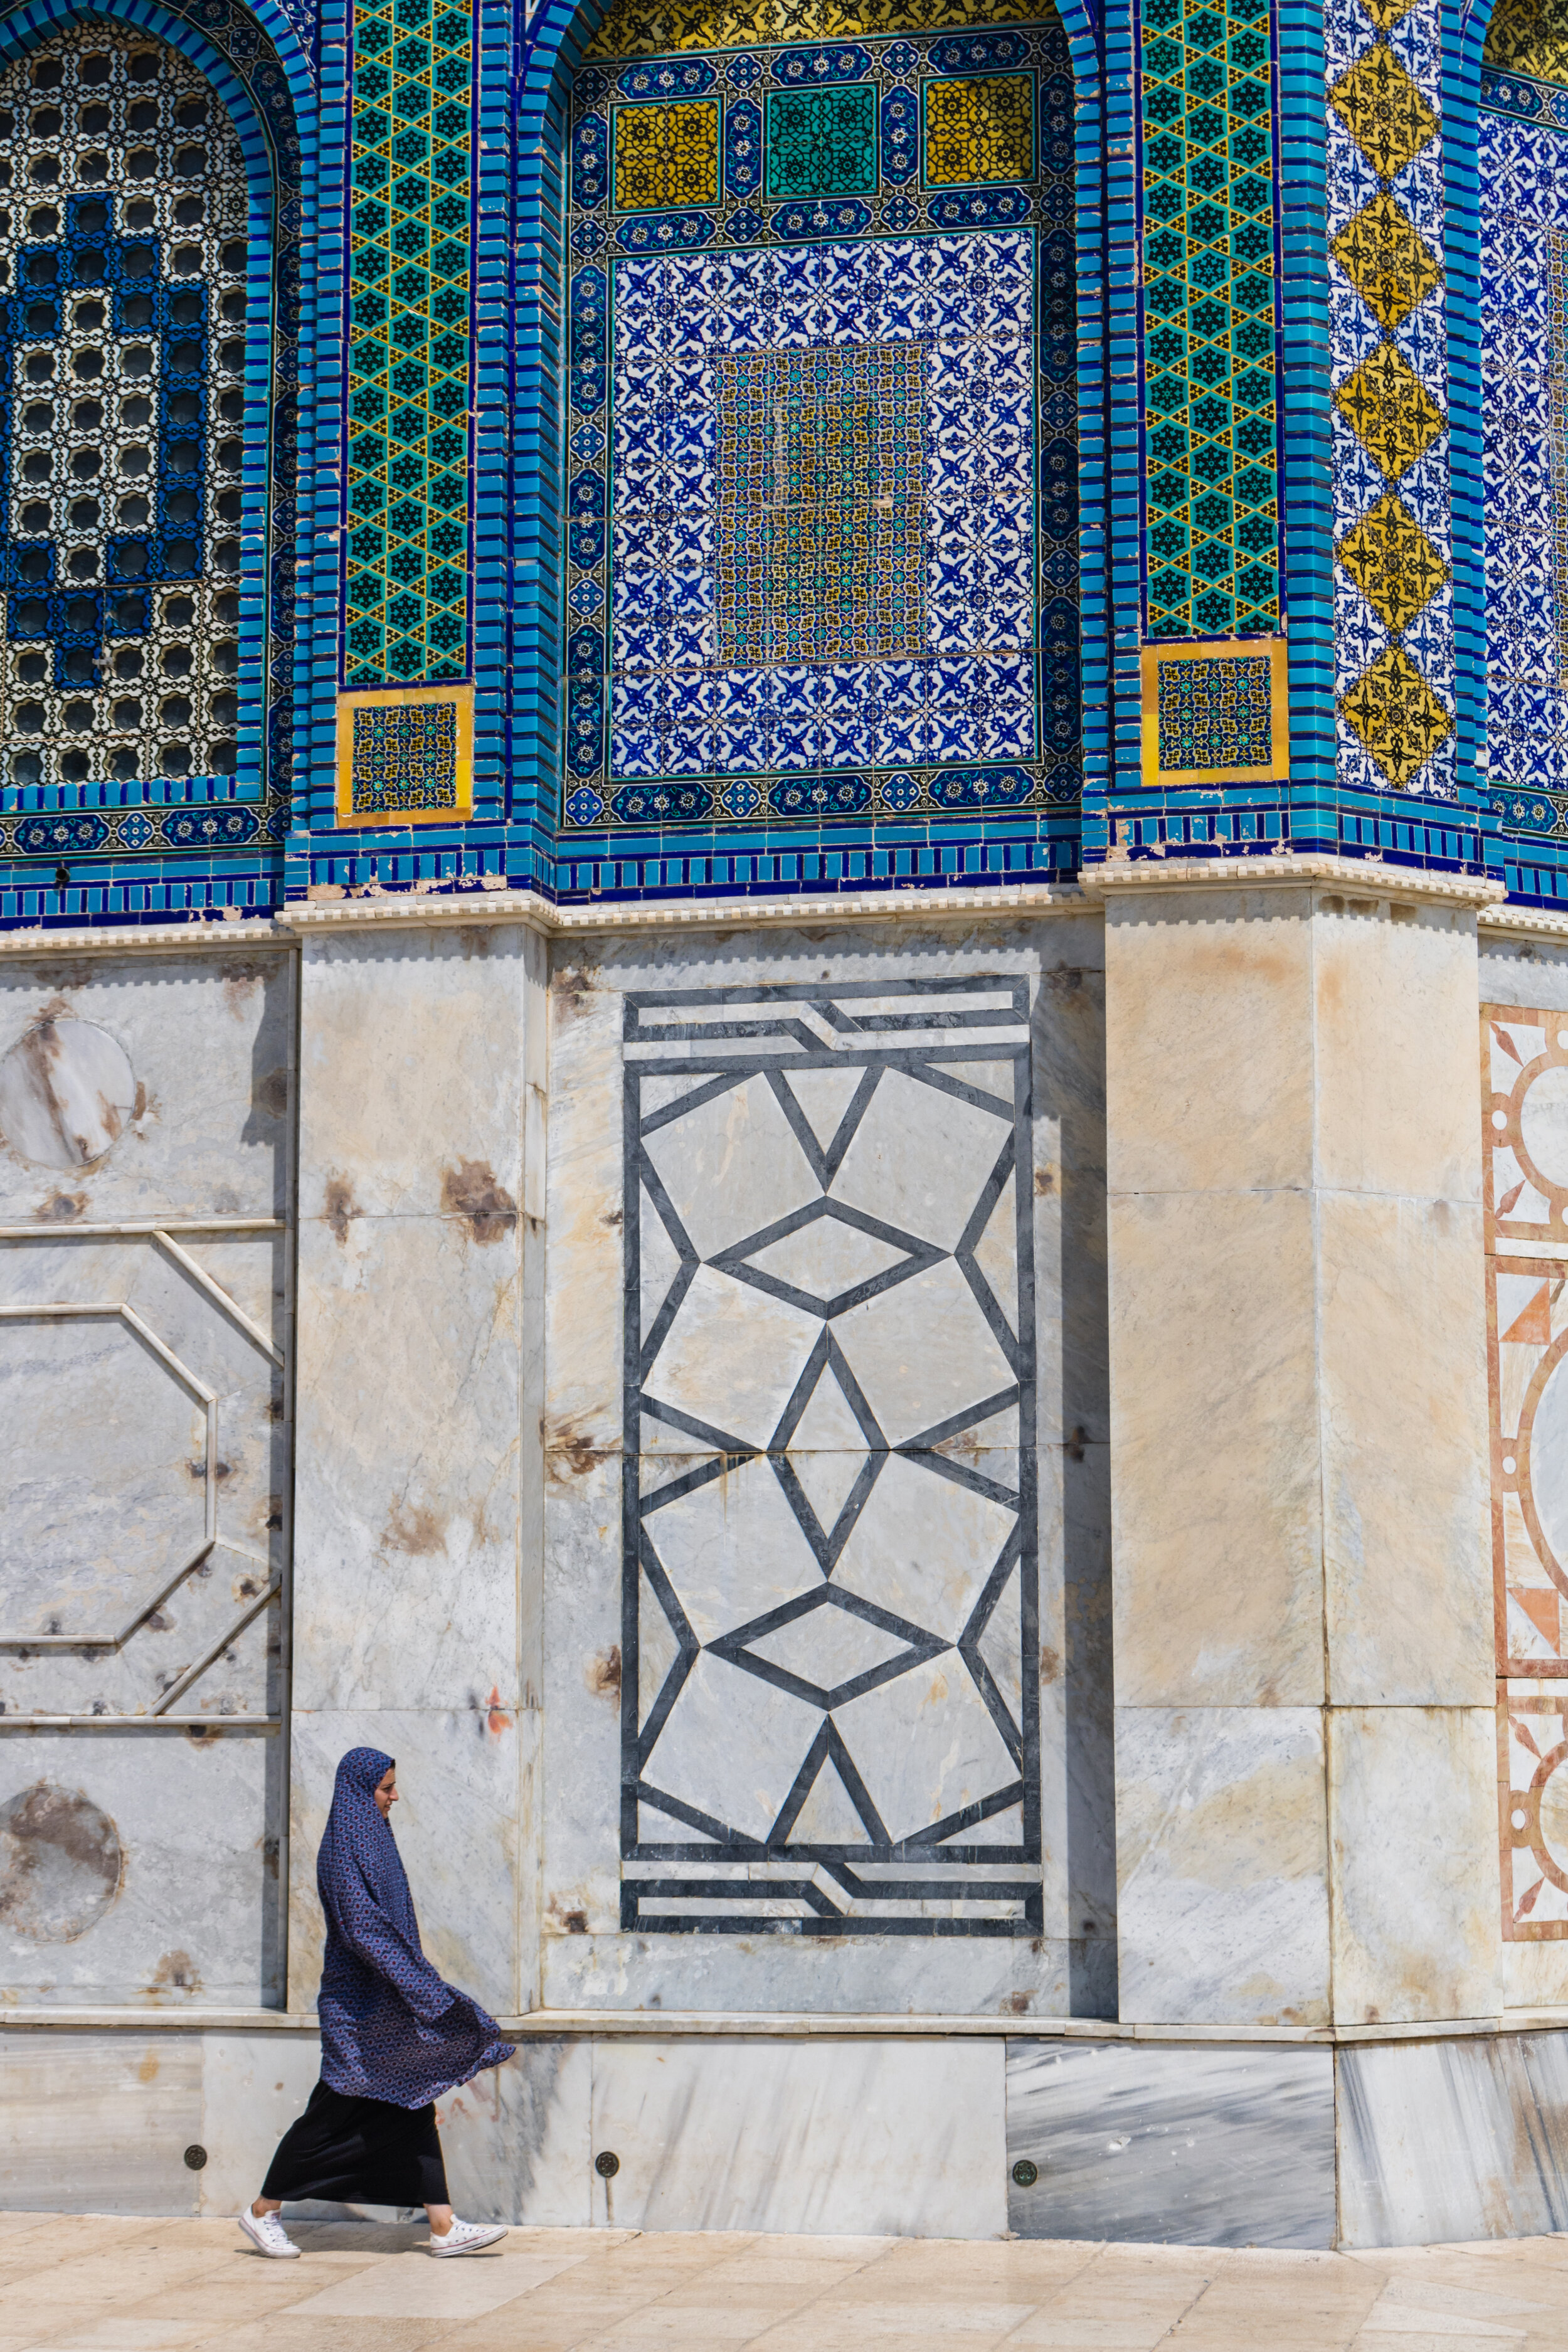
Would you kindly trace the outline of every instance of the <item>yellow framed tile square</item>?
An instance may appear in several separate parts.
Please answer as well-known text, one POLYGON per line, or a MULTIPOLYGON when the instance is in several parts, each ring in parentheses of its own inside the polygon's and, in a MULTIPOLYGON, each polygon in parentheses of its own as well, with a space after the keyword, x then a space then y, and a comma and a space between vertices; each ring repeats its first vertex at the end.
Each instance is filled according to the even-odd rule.
POLYGON ((933 188, 1030 180, 1035 171, 1036 80, 1032 71, 967 78, 930 79, 923 85, 923 184, 933 188))
POLYGON ((1167 788, 1215 782, 1285 780, 1289 773, 1288 649, 1284 637, 1266 639, 1174 641, 1143 646, 1141 658, 1142 776, 1143 785, 1167 788))
POLYGON ((472 816, 474 687, 464 684, 374 689, 340 695, 337 707, 336 817, 340 825, 405 824, 461 821, 472 816))
POLYGON ((717 203, 720 193, 720 103, 715 98, 701 98, 620 104, 612 108, 612 159, 613 205, 616 211, 634 211, 717 203))

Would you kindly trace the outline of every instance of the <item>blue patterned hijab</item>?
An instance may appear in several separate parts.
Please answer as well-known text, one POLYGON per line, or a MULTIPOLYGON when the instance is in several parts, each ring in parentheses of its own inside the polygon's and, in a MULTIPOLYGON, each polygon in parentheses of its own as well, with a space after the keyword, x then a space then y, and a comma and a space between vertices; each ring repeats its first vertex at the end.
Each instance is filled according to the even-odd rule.
POLYGON ((514 2054, 490 2017, 466 1996, 446 1984, 424 1956, 412 1897, 395 1837, 373 1793, 395 1761, 373 1748, 350 1750, 338 1765, 332 1805, 318 1854, 318 1889, 327 1927, 319 2010, 322 2040, 321 2080, 339 2093, 417 2108, 514 2054))

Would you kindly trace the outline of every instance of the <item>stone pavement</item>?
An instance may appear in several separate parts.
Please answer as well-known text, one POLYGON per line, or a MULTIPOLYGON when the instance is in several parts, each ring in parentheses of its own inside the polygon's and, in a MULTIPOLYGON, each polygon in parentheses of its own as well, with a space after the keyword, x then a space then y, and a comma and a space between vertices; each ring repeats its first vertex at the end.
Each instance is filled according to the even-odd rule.
POLYGON ((0 2215, 0 2352, 417 2352, 425 2346, 519 2352, 734 2352, 753 2345, 782 2352, 1459 2352, 1469 2347, 1568 2352, 1568 2237, 1337 2255, 1047 2242, 993 2242, 515 2230, 496 2253, 437 2263, 422 2252, 423 2228, 296 2224, 301 2261, 272 2263, 253 2253, 227 2222, 0 2215))

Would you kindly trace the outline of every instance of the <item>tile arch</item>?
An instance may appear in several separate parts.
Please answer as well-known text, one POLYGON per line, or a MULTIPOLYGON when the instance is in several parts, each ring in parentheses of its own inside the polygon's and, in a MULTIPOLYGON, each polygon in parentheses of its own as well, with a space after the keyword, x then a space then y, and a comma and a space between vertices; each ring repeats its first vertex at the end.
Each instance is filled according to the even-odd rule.
POLYGON ((0 822, 0 854, 53 866, 88 855, 139 858, 246 846, 276 851, 286 830, 294 758, 297 579, 300 555, 297 494, 302 439, 297 354, 300 340, 302 195, 310 159, 301 132, 301 110, 314 106, 309 62, 291 23, 270 0, 258 0, 255 12, 237 0, 97 0, 90 7, 37 0, 0 14, 0 67, 61 35, 100 23, 162 43, 201 74, 225 109, 238 144, 247 183, 247 306, 242 390, 245 406, 238 531, 242 545, 266 532, 262 561, 241 559, 238 635, 241 706, 236 773, 217 786, 153 777, 142 791, 112 793, 93 779, 76 790, 8 792, 0 822))
MULTIPOLYGON (((589 888, 561 869, 557 824, 563 708, 558 677, 564 609, 564 452, 557 434, 565 342, 561 306, 567 101, 574 78, 589 56, 606 15, 597 0, 547 0, 528 25, 519 78, 515 210, 520 254, 537 254, 517 317, 542 322, 538 335, 521 331, 517 379, 527 387, 530 419, 520 437, 514 506, 518 572, 538 583, 534 604, 514 614, 511 814, 531 826, 533 866, 545 885, 569 896, 589 888)), ((1058 9, 1074 79, 1079 352, 1081 668, 1084 780, 1099 783, 1108 769, 1110 730, 1107 569, 1103 323, 1106 299, 1103 26, 1089 0, 1066 0, 1058 9)), ((592 884, 592 895, 637 896, 662 888, 716 893, 737 887, 812 887, 974 877, 973 846, 912 876, 868 861, 843 873, 822 865, 785 875, 782 859, 765 875, 716 859, 654 856, 592 884)), ((1077 869, 1077 838, 1053 851, 1062 875, 1077 869)), ((994 879, 1031 878, 1024 866, 997 860, 994 879)), ((1016 21, 1038 22, 1043 11, 1014 0, 1016 21)))

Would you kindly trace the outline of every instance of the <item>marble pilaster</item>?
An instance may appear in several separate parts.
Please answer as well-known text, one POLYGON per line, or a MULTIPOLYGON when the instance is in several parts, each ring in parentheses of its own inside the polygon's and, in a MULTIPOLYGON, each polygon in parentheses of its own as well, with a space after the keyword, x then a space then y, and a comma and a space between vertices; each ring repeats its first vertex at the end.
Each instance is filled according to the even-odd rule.
POLYGON ((297 1499, 291 1803, 296 1856, 290 1940, 290 2006, 310 2006, 319 1966, 320 1925, 310 1866, 339 1754, 362 1741, 397 1756, 404 1802, 395 1821, 419 1895, 427 1946, 440 1969, 494 2010, 511 2012, 534 1999, 534 1969, 521 1923, 531 1920, 533 1713, 538 1704, 538 1404, 542 1238, 542 948, 527 929, 476 928, 308 941, 302 951, 298 1412, 302 1432, 297 1499))
POLYGON ((1474 1055, 1478 899, 1373 875, 1340 883, 1284 860, 1277 873, 1105 874, 1111 1434, 1122 2016, 1155 2023, 1414 2019, 1489 2013, 1500 2000, 1492 1860, 1495 1760, 1481 1734, 1492 1685, 1485 1364, 1474 1055), (1427 1869, 1416 1851, 1435 1784, 1455 1836, 1451 1868, 1427 1869))

